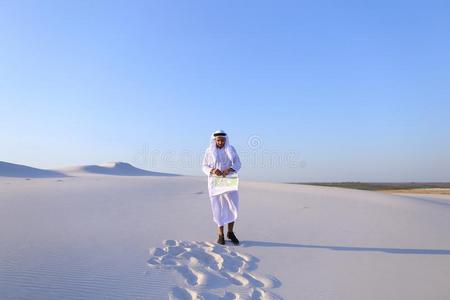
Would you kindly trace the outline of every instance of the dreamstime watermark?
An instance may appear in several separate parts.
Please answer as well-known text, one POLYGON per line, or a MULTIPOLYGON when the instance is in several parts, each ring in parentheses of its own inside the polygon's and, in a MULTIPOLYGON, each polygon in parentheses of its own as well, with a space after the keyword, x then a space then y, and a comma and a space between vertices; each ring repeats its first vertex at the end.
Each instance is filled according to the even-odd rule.
MULTIPOLYGON (((293 150, 283 151, 270 149, 264 146, 264 139, 258 135, 252 135, 247 138, 245 146, 234 145, 242 163, 246 168, 259 169, 294 168, 306 168, 306 162, 300 156, 299 151, 293 150)), ((178 151, 170 150, 162 150, 150 147, 149 144, 144 144, 140 150, 136 152, 133 158, 133 163, 140 166, 150 169, 166 168, 173 169, 192 169, 200 167, 204 156, 204 151, 196 151, 187 149, 183 149, 178 151)))

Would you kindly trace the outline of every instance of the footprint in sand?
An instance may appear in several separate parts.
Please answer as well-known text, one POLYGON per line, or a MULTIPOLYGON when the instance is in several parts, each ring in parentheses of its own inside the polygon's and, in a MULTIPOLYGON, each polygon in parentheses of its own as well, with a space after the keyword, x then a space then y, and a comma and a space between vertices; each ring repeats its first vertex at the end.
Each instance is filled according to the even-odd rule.
POLYGON ((259 259, 251 255, 238 252, 228 247, 206 242, 198 242, 174 240, 165 240, 162 247, 150 248, 150 257, 147 263, 152 268, 162 268, 173 272, 179 284, 170 290, 169 299, 191 300, 198 299, 212 300, 257 299, 283 299, 270 290, 279 287, 282 283, 271 275, 262 275, 255 273, 259 259))

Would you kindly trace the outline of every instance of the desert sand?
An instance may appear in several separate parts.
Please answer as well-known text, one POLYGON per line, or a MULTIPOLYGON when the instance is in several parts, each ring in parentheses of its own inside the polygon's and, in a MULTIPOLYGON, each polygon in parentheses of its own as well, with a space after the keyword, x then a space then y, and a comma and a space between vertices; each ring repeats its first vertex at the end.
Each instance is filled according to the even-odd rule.
POLYGON ((240 180, 241 207, 235 230, 241 241, 241 246, 215 244, 216 228, 212 218, 205 177, 142 173, 124 165, 116 163, 97 166, 110 169, 75 167, 64 170, 25 169, 3 163, 0 180, 0 299, 315 299, 450 299, 450 238, 450 195, 397 195, 348 189, 240 180))

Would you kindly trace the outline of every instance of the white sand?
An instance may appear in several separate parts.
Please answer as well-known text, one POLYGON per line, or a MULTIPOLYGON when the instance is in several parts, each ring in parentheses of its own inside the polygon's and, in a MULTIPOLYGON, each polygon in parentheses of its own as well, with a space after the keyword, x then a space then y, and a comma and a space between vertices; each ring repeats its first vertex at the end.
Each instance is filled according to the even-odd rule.
POLYGON ((207 299, 391 299, 450 299, 450 196, 398 195, 334 188, 242 181, 241 186, 241 209, 235 232, 242 242, 241 246, 216 246, 215 225, 212 220, 205 177, 190 177, 85 175, 81 173, 74 177, 30 179, 0 177, 0 299, 167 299, 169 294, 174 299, 202 298, 207 299))

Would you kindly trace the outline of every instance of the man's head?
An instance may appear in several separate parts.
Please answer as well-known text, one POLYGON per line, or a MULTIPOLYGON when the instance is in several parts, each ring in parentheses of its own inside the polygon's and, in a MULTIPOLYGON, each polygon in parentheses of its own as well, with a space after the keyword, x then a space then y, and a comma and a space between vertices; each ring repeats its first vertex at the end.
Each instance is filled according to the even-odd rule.
POLYGON ((217 136, 216 138, 215 136, 216 147, 220 149, 224 147, 226 142, 226 137, 224 136, 217 136))
POLYGON ((226 143, 227 134, 222 130, 218 130, 213 134, 214 140, 215 138, 216 147, 220 149, 224 147, 226 143))

